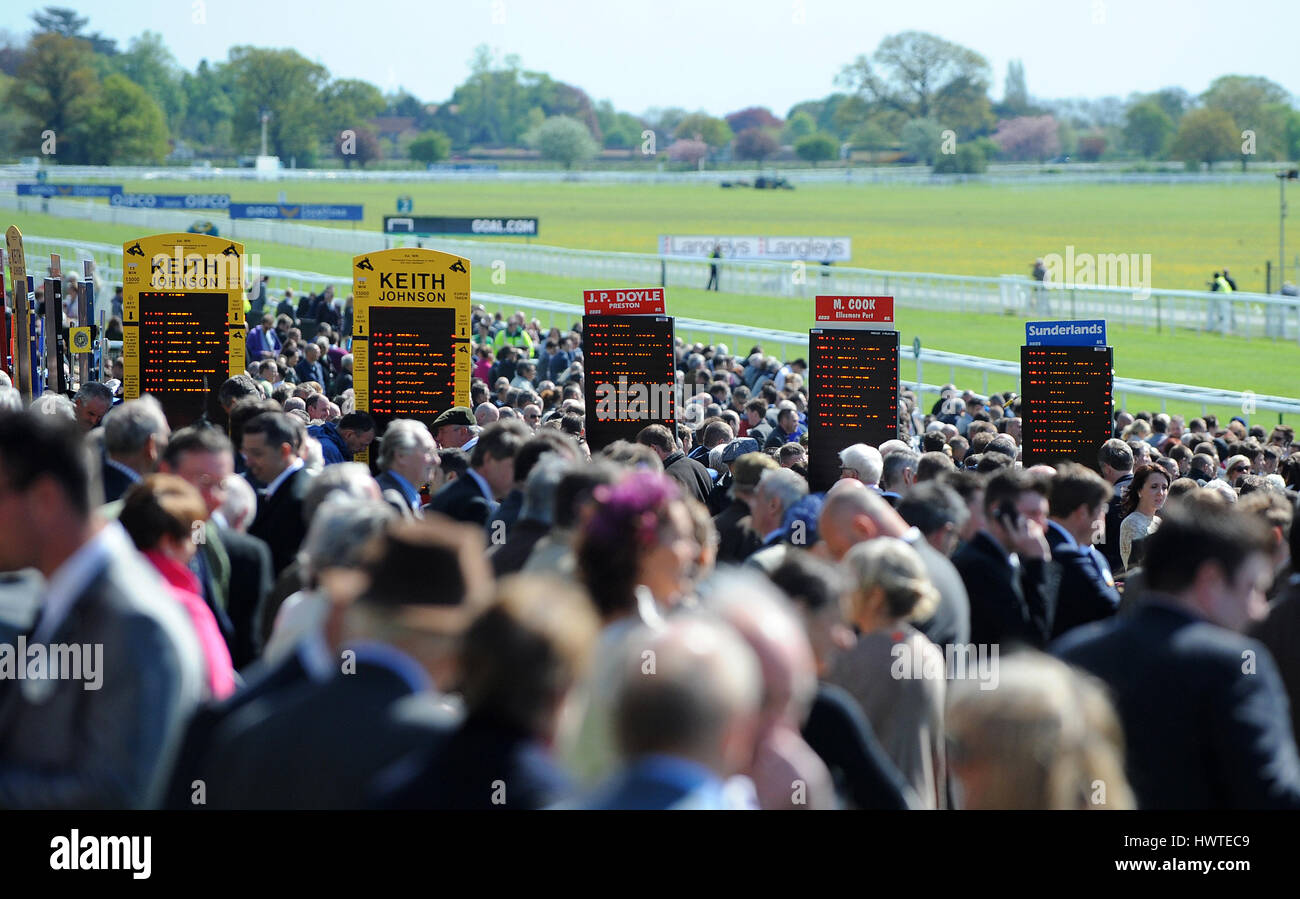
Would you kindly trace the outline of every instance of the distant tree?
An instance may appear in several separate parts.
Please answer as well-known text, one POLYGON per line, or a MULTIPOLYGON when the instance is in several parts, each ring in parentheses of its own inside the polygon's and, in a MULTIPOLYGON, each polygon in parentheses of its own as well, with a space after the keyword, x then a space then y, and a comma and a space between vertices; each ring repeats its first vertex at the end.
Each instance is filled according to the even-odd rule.
POLYGON ((777 139, 771 132, 758 128, 751 128, 740 132, 735 138, 734 149, 736 158, 744 160, 754 160, 760 163, 778 151, 780 147, 777 139))
POLYGON ((161 106, 171 133, 179 134, 186 118, 187 98, 183 83, 183 71, 158 33, 147 30, 131 40, 126 51, 112 58, 114 69, 141 87, 161 106))
POLYGON ((734 133, 738 134, 742 131, 754 128, 764 129, 779 132, 783 125, 782 121, 766 108, 762 107, 751 107, 729 114, 724 117, 727 124, 734 133))
POLYGON ((1019 161, 1034 160, 1043 161, 1056 155, 1060 149, 1057 119, 1050 115, 1021 117, 1000 122, 992 139, 1007 157, 1019 161))
POLYGON ((966 141, 959 143, 954 154, 940 154, 936 160, 933 171, 942 174, 976 174, 985 171, 987 160, 980 141, 966 141))
POLYGON ((95 93, 97 87, 94 73, 85 61, 87 45, 84 41, 50 32, 33 35, 17 77, 11 85, 7 97, 9 104, 19 110, 28 123, 18 138, 19 155, 36 155, 43 141, 42 135, 46 130, 54 131, 59 159, 75 160, 73 127, 79 120, 77 102, 95 93))
POLYGON ((1027 113, 1029 109, 1029 99, 1024 70, 1023 62, 1017 59, 1009 61, 1004 85, 1004 95, 1002 106, 1006 114, 1010 116, 1019 116, 1027 113))
POLYGON ((851 136, 851 142, 856 147, 868 150, 882 150, 896 146, 900 139, 888 131, 877 121, 873 119, 866 122, 857 129, 851 136))
POLYGON ((1169 118, 1175 127, 1180 123, 1182 117, 1191 106, 1193 102, 1190 96, 1184 89, 1176 87, 1169 87, 1144 95, 1136 95, 1133 102, 1138 103, 1148 101, 1155 103, 1169 118))
POLYGON ((989 63, 975 51, 924 32, 908 31, 884 37, 870 60, 864 55, 858 57, 841 71, 836 81, 851 88, 868 102, 900 110, 910 118, 931 116, 935 94, 960 77, 971 83, 987 85, 990 77, 989 63))
POLYGON ((670 161, 687 163, 693 166, 699 165, 709 152, 709 148, 703 141, 692 139, 680 139, 673 142, 667 150, 670 161))
POLYGON ((1086 162, 1097 162, 1104 152, 1107 145, 1107 140, 1104 134, 1094 132, 1079 138, 1078 143, 1078 152, 1080 159, 1086 162))
POLYGON ((362 169, 370 162, 381 159, 383 155, 381 142, 370 128, 356 128, 343 130, 335 137, 334 148, 335 155, 342 159, 345 168, 350 168, 354 160, 362 169))
POLYGON ((182 87, 185 92, 187 113, 182 122, 179 132, 181 136, 199 146, 221 155, 232 152, 232 130, 234 110, 231 79, 225 67, 221 65, 212 65, 206 60, 201 60, 193 74, 183 72, 182 87))
POLYGON ((322 131, 322 90, 328 82, 329 74, 326 68, 305 58, 293 49, 272 50, 248 46, 231 47, 227 67, 232 80, 234 105, 233 133, 239 147, 247 151, 259 146, 261 123, 258 110, 265 108, 271 112, 267 127, 269 152, 286 161, 296 157, 299 165, 307 165, 314 159, 322 131))
POLYGON ((806 111, 801 111, 787 119, 786 125, 783 134, 783 139, 790 144, 794 144, 800 139, 814 133, 818 130, 816 121, 813 116, 806 111))
POLYGON ((561 116, 547 118, 541 125, 528 132, 525 138, 527 144, 540 152, 543 158, 559 162, 567 169, 571 169, 574 163, 585 161, 597 154, 599 147, 586 126, 575 119, 561 116))
POLYGON ((1286 89, 1266 78, 1255 76, 1226 75, 1217 78, 1201 96, 1201 102, 1206 108, 1222 109, 1231 116, 1238 133, 1238 151, 1243 171, 1249 158, 1253 155, 1264 158, 1278 158, 1283 156, 1285 110, 1290 109, 1290 95, 1286 89), (1253 153, 1242 151, 1246 131, 1255 134, 1253 153))
POLYGON ((1185 113, 1171 149, 1171 155, 1187 164, 1203 162, 1211 169, 1214 162, 1230 159, 1239 155, 1241 143, 1237 127, 1229 113, 1222 109, 1203 107, 1185 113))
POLYGON ((794 149, 797 156, 815 166, 818 162, 830 160, 837 157, 839 149, 839 144, 832 136, 820 133, 805 135, 794 143, 794 149))
POLYGON ((337 79, 328 83, 321 92, 322 118, 324 132, 334 138, 343 130, 357 130, 365 127, 369 120, 381 114, 388 104, 378 88, 366 81, 354 79, 337 79))
POLYGON ((673 131, 673 136, 678 139, 700 139, 712 150, 716 151, 730 143, 733 138, 733 132, 730 126, 722 119, 710 116, 702 112, 688 114, 680 120, 673 131))
POLYGON ((923 164, 932 165, 940 152, 943 130, 937 122, 931 119, 921 118, 911 120, 904 126, 900 135, 900 140, 908 154, 923 164))
POLYGON ((142 88, 120 74, 111 74, 105 78, 97 90, 78 99, 75 107, 78 122, 74 125, 74 143, 80 161, 90 165, 155 164, 161 162, 169 152, 168 133, 164 116, 160 106, 142 88))
POLYGON ((447 158, 450 154, 451 142, 446 135, 436 131, 423 133, 409 144, 407 151, 411 159, 427 164, 435 163, 447 158))
POLYGON ((988 84, 981 80, 959 75, 935 93, 930 117, 941 124, 943 128, 953 130, 960 139, 967 139, 987 132, 996 122, 987 94, 988 84))
POLYGON ((1148 160, 1162 152, 1174 130, 1174 123, 1161 106, 1153 100, 1147 99, 1128 108, 1123 133, 1128 147, 1148 160))
POLYGON ((32 12, 31 17, 37 26, 38 33, 49 33, 71 38, 79 38, 87 42, 95 53, 111 56, 117 53, 116 42, 105 37, 100 33, 84 34, 83 30, 88 22, 88 18, 79 16, 74 9, 50 6, 42 12, 32 12))

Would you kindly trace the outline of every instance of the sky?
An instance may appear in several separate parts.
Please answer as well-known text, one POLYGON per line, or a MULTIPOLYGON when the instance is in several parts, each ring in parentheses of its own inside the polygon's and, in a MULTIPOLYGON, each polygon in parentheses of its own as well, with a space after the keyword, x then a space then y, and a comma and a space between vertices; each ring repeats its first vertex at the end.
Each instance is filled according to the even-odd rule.
MULTIPOLYGON (((426 102, 442 102, 467 76, 474 47, 485 43, 502 55, 517 54, 523 66, 582 88, 595 100, 610 99, 619 110, 640 114, 649 108, 676 106, 722 115, 751 105, 766 106, 783 118, 792 104, 834 92, 837 72, 858 55, 873 52, 884 36, 907 30, 927 31, 980 52, 992 65, 994 98, 1000 100, 1008 61, 1022 59, 1029 91, 1035 98, 1097 97, 1179 86, 1196 95, 1221 74, 1262 75, 1300 93, 1300 55, 1295 46, 1300 5, 1293 0, 1255 0, 1241 5, 1195 0, 937 0, 885 3, 880 0, 437 0, 430 2, 329 0, 58 0, 90 19, 88 28, 125 43, 146 28, 160 33, 180 64, 191 71, 201 59, 224 59, 230 46, 291 47, 328 68, 334 77, 365 79, 387 92, 402 87, 426 102)), ((34 4, 8 0, 0 12, 0 27, 21 36, 29 32, 34 4)))

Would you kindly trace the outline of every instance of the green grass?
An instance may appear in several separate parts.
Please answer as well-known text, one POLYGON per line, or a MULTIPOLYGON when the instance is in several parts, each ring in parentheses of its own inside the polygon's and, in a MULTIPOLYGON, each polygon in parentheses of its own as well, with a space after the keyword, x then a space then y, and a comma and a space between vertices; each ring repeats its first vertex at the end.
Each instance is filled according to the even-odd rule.
POLYGON ((125 183, 126 190, 151 193, 226 192, 237 202, 275 202, 282 189, 290 202, 362 203, 367 217, 355 227, 379 231, 384 214, 396 214, 396 197, 412 195, 415 214, 540 217, 539 243, 567 247, 654 253, 659 233, 789 234, 848 235, 854 240, 852 265, 876 269, 978 275, 1027 274, 1034 258, 1075 246, 1076 253, 1151 253, 1153 287, 1203 290, 1211 272, 1227 264, 1243 290, 1264 290, 1264 262, 1276 253, 1278 197, 1272 181, 1243 185, 1135 185, 1077 184, 1017 186, 982 184, 938 186, 813 184, 790 191, 726 190, 706 184, 460 183, 255 182, 228 180, 204 181, 138 181, 125 183))
MULTIPOLYGON (((1068 185, 1025 188, 973 185, 944 187, 804 186, 793 192, 739 191, 693 185, 495 184, 302 184, 152 181, 127 184, 128 189, 155 193, 229 192, 235 201, 274 201, 282 188, 293 202, 364 202, 369 220, 356 227, 378 230, 380 216, 394 210, 397 194, 413 194, 416 214, 539 215, 543 244, 653 253, 658 233, 811 233, 854 236, 854 264, 886 269, 991 274, 1024 271, 1027 260, 1073 243, 1077 252, 1151 252, 1155 286, 1199 287, 1210 266, 1228 263, 1242 288, 1262 287, 1262 264, 1252 267, 1249 259, 1266 257, 1275 232, 1276 196, 1266 186, 1152 186, 1068 185), (1257 268, 1260 285, 1251 284, 1257 268)), ((1112 325, 1109 334, 1120 376, 1284 395, 1297 394, 1297 348, 1293 344, 1182 332, 1173 335, 1112 325)), ((917 335, 926 347, 1007 360, 1016 360, 1024 333, 1020 318, 900 309, 897 323, 905 349, 917 335)), ((801 332, 811 326, 811 301, 714 293, 696 289, 670 288, 667 308, 679 316, 801 332)), ((615 285, 509 271, 505 284, 492 284, 490 271, 481 266, 474 270, 474 289, 580 304, 583 287, 615 285)), ((28 233, 112 243, 140 236, 133 227, 85 223, 46 216, 12 214, 10 220, 28 233)), ((351 263, 348 254, 249 241, 247 251, 260 254, 265 266, 343 274, 351 263)), ((984 374, 957 369, 955 378, 982 389, 984 374)), ((954 375, 930 366, 922 374, 931 383, 949 381, 954 375)), ((1015 380, 990 376, 989 390, 1013 389, 1015 380)), ((1171 402, 1169 412, 1200 414, 1201 408, 1171 402)), ((910 352, 904 352, 904 379, 916 378, 910 352)), ((1155 406, 1159 401, 1129 397, 1129 408, 1155 406)), ((684 337, 713 340, 720 336, 682 332, 684 337)))

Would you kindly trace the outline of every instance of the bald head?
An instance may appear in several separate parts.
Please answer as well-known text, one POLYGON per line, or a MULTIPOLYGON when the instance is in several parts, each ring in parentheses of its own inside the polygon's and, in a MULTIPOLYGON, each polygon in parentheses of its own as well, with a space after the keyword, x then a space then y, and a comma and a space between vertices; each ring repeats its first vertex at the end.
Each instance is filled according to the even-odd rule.
POLYGON ((500 414, 496 406, 492 403, 484 402, 477 406, 474 412, 477 423, 479 427, 484 427, 499 420, 500 414))
POLYGON ((819 518, 818 533, 835 559, 841 559, 854 544, 880 536, 902 536, 909 528, 894 509, 875 492, 857 480, 841 479, 828 491, 819 518))
POLYGON ((724 778, 744 770, 752 758, 763 685, 762 672, 754 652, 732 628, 719 621, 690 612, 671 617, 662 629, 641 628, 626 640, 627 656, 615 697, 614 726, 619 748, 629 760, 657 753, 698 761, 724 778), (645 673, 648 660, 653 662, 653 675, 645 673))
POLYGON ((782 722, 798 730, 809 710, 816 690, 817 681, 815 661, 806 631, 792 606, 766 579, 749 572, 730 572, 717 578, 709 597, 709 605, 746 640, 757 656, 761 667, 764 687, 764 706, 762 712, 764 729, 782 722))

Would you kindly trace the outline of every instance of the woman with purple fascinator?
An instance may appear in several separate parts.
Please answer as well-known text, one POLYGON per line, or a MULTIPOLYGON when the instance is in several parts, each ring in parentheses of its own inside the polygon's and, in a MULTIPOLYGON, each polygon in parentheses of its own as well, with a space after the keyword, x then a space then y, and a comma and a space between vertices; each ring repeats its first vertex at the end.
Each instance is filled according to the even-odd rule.
POLYGON ((637 614, 649 624, 657 617, 658 610, 675 607, 690 590, 694 562, 700 554, 693 523, 677 481, 657 472, 638 471, 629 474, 616 484, 599 486, 593 494, 596 510, 584 526, 578 540, 577 559, 580 575, 606 625, 637 614))

